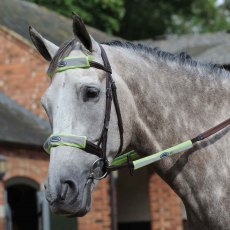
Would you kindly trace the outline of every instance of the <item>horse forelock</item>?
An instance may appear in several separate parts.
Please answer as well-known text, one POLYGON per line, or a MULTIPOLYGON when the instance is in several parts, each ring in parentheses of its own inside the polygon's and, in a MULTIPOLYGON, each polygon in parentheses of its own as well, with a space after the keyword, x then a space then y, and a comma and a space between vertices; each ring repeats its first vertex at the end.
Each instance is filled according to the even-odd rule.
POLYGON ((63 43, 59 48, 57 52, 53 58, 52 59, 50 63, 49 67, 47 71, 47 73, 49 76, 53 76, 58 65, 58 62, 62 60, 66 57, 75 49, 81 50, 81 51, 87 55, 89 51, 86 50, 76 39, 77 38, 71 38, 63 43))

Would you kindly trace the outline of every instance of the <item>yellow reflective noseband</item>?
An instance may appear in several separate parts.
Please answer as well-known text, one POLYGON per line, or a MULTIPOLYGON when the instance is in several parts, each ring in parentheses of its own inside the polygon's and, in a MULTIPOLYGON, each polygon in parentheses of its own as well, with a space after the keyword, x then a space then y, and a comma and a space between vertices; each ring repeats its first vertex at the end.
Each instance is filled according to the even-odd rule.
POLYGON ((53 134, 47 139, 43 146, 44 150, 49 154, 52 147, 64 146, 77 147, 75 148, 85 149, 86 145, 86 140, 87 140, 86 136, 80 136, 69 134, 53 134))

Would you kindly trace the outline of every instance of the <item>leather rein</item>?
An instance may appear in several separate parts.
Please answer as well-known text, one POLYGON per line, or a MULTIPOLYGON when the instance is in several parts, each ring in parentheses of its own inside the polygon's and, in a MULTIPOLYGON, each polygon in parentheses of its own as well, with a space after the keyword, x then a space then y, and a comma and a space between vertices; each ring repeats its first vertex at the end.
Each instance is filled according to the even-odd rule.
POLYGON ((189 149, 197 142, 205 139, 230 125, 230 118, 210 129, 200 134, 194 138, 186 141, 167 149, 146 157, 140 157, 134 150, 127 153, 120 155, 123 148, 123 126, 121 114, 117 96, 116 86, 112 76, 112 70, 104 48, 99 44, 101 51, 101 56, 103 61, 103 65, 92 60, 89 56, 81 57, 68 57, 59 62, 56 72, 64 71, 68 69, 83 68, 88 68, 93 67, 105 71, 106 75, 106 98, 104 122, 99 140, 96 144, 88 140, 86 136, 79 136, 72 134, 58 133, 60 134, 53 134, 48 138, 44 144, 44 148, 47 153, 50 153, 51 148, 61 146, 67 146, 79 148, 88 153, 95 155, 100 158, 94 162, 90 171, 89 179, 95 179, 99 180, 104 178, 112 171, 118 170, 125 167, 129 167, 131 174, 135 170, 172 155, 189 149), (108 160, 106 154, 107 138, 111 111, 112 101, 113 101, 117 117, 117 122, 119 131, 120 145, 115 157, 110 164, 108 160), (98 176, 96 175, 95 170, 98 166, 102 167, 102 174, 98 176))

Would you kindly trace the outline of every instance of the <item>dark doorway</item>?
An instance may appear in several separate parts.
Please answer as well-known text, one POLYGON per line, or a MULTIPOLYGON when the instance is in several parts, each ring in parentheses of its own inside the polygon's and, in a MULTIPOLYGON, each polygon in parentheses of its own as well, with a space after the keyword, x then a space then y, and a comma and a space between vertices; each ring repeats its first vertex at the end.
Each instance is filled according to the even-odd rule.
POLYGON ((68 218, 60 216, 54 215, 56 214, 51 213, 51 230, 61 230, 65 229, 68 230, 77 230, 77 223, 76 218, 68 218))
POLYGON ((17 184, 19 185, 14 185, 7 188, 7 192, 8 202, 11 210, 12 220, 12 224, 13 230, 38 230, 38 224, 37 207, 36 190, 33 188, 29 186, 22 184, 17 184))
POLYGON ((150 230, 151 228, 150 208, 149 203, 150 205, 148 188, 149 184, 149 177, 148 172, 145 168, 139 170, 138 173, 134 173, 132 177, 127 170, 119 170, 119 176, 117 180, 117 203, 118 209, 117 207, 118 221, 118 229, 121 230, 129 229, 136 230, 150 230))
POLYGON ((151 225, 150 222, 132 222, 128 223, 119 223, 118 225, 118 229, 121 230, 125 230, 129 229, 136 230, 149 230, 151 229, 151 225))

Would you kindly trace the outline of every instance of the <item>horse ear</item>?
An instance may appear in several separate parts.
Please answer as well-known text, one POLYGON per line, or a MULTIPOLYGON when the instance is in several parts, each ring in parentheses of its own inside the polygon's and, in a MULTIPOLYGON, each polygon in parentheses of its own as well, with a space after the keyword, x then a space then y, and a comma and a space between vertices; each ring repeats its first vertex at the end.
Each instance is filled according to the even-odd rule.
POLYGON ((32 41, 34 45, 40 53, 47 61, 51 61, 54 56, 58 50, 60 48, 51 42, 42 37, 34 28, 30 26, 29 29, 29 33, 32 41))
POLYGON ((92 38, 88 32, 84 23, 80 16, 73 12, 72 11, 73 25, 73 32, 75 36, 79 38, 79 39, 86 49, 90 51, 91 52, 97 48, 97 42, 92 38))

